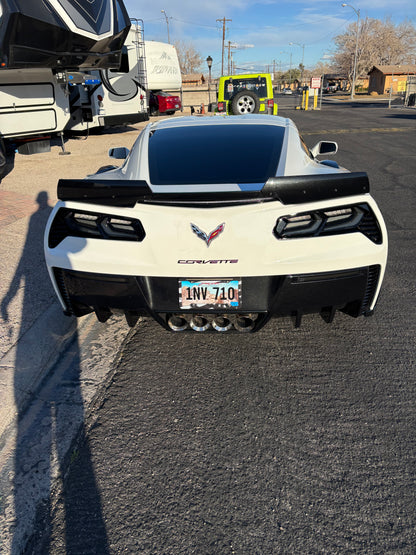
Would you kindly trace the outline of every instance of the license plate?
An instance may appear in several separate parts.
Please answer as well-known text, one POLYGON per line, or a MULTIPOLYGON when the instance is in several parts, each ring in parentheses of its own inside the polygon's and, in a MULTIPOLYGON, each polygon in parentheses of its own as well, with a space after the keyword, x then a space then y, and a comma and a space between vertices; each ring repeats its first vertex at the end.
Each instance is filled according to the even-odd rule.
POLYGON ((241 302, 241 280, 181 280, 179 283, 179 304, 182 309, 191 309, 195 308, 202 309, 234 309, 239 307, 241 302))

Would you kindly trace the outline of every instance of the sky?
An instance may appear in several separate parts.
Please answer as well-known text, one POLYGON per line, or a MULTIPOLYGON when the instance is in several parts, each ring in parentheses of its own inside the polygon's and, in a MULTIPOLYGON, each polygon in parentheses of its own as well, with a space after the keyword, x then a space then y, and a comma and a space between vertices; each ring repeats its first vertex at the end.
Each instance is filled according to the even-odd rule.
MULTIPOLYGON (((213 57, 212 74, 213 78, 221 74, 221 65, 223 18, 230 20, 226 22, 225 45, 229 41, 238 47, 233 52, 233 62, 237 70, 261 72, 277 70, 285 71, 292 67, 298 67, 302 60, 306 68, 311 69, 319 62, 325 62, 334 50, 334 37, 345 32, 350 24, 357 21, 357 11, 361 18, 369 17, 383 20, 388 17, 397 24, 407 20, 416 25, 416 0, 355 0, 343 8, 340 0, 282 0, 278 1, 268 0, 255 1, 247 0, 212 0, 203 3, 197 0, 154 0, 150 3, 137 0, 123 0, 130 17, 143 20, 145 40, 168 42, 168 29, 171 44, 177 41, 192 44, 205 61, 208 56, 213 57)), ((227 73, 227 50, 224 62, 224 73, 227 73)), ((207 66, 203 64, 202 71, 207 73, 207 66)))

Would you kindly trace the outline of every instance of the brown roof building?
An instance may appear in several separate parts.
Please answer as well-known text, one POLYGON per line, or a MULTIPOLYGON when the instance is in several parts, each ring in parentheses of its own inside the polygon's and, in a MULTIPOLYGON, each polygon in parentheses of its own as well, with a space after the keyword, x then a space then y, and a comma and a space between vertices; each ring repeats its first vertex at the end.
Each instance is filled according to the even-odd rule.
POLYGON ((182 75, 182 83, 184 87, 189 86, 200 86, 204 85, 206 80, 203 74, 197 73, 193 73, 195 74, 190 74, 182 75))
POLYGON ((407 76, 416 74, 416 65, 406 65, 383 65, 375 66, 368 72, 369 80, 368 93, 375 92, 379 94, 384 94, 389 93, 391 88, 394 94, 406 91, 407 76))

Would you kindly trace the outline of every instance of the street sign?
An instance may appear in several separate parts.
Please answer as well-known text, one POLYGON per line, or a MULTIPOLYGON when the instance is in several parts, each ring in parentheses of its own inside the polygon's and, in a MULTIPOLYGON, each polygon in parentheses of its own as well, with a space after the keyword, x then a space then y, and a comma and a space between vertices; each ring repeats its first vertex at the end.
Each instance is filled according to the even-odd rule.
POLYGON ((321 78, 319 77, 312 77, 311 80, 310 88, 315 89, 319 89, 321 86, 321 78))

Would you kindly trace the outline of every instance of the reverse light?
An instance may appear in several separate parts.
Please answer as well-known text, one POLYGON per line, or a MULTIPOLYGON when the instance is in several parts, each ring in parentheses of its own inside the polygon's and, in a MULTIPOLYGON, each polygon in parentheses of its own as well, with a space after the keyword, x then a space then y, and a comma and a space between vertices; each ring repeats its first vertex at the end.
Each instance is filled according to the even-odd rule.
POLYGON ((330 235, 358 232, 363 234, 376 244, 382 244, 382 235, 380 227, 376 217, 369 205, 365 204, 336 208, 328 210, 319 210, 280 217, 277 221, 274 230, 274 235, 279 239, 289 239, 330 235))

